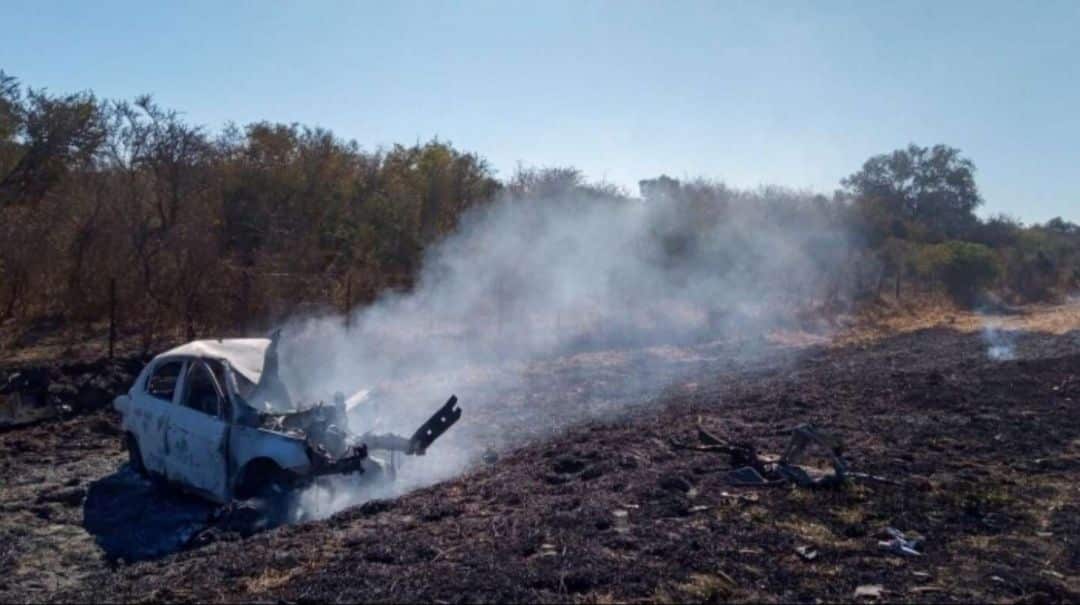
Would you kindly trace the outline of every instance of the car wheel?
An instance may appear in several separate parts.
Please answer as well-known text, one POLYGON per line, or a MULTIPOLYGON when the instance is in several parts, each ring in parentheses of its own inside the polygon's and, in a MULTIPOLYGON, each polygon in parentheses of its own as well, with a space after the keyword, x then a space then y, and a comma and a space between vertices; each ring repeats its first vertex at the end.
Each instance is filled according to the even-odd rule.
POLYGON ((265 498, 284 493, 290 490, 290 482, 287 474, 276 465, 269 461, 261 460, 250 464, 244 471, 242 479, 236 491, 237 498, 246 499, 254 497, 261 497, 265 498))
POLYGON ((234 504, 234 513, 238 513, 230 523, 241 534, 246 535, 287 523, 290 521, 293 498, 293 490, 297 482, 275 464, 268 461, 257 461, 245 469, 242 480, 236 491, 236 496, 240 502, 234 504))

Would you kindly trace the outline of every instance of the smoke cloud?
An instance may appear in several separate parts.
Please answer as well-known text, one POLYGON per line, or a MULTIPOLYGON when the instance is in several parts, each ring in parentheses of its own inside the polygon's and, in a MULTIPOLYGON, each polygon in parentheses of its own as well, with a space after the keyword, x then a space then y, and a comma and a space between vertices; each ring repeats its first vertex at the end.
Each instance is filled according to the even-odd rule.
POLYGON ((577 186, 543 195, 513 194, 466 214, 455 232, 428 249, 418 280, 410 292, 385 294, 375 304, 354 313, 347 329, 342 317, 312 317, 294 320, 284 327, 282 374, 292 393, 304 401, 330 400, 334 393, 372 389, 372 398, 349 418, 354 433, 393 431, 407 436, 454 392, 459 396, 464 416, 424 457, 405 460, 393 484, 363 485, 364 479, 339 479, 301 495, 301 507, 307 515, 323 516, 371 497, 387 497, 461 473, 488 448, 504 449, 586 418, 607 417, 654 397, 700 364, 690 363, 720 339, 743 339, 722 355, 749 357, 761 348, 761 334, 792 321, 797 312, 845 298, 848 278, 835 272, 849 251, 847 233, 823 199, 778 188, 740 193, 718 185, 675 185, 637 200, 577 186))
POLYGON ((982 339, 986 345, 988 358, 995 361, 1007 361, 1016 359, 1016 336, 1014 332, 1002 329, 999 321, 984 318, 981 333, 982 339))

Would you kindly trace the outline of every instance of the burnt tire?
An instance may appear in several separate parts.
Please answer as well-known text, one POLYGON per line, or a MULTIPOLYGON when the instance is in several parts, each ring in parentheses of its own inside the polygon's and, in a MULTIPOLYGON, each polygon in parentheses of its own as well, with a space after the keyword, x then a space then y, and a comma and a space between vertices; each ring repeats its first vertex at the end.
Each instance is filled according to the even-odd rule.
POLYGON ((235 492, 237 502, 233 503, 225 525, 232 530, 247 535, 288 523, 291 517, 294 483, 291 476, 271 461, 256 461, 245 468, 240 482, 235 492))
POLYGON ((128 452, 128 464, 131 469, 144 478, 150 476, 144 463, 137 440, 130 432, 125 435, 125 446, 128 452))
POLYGON ((291 490, 291 481, 289 475, 274 463, 267 460, 260 460, 251 463, 245 468, 236 489, 235 494, 238 499, 263 498, 269 498, 286 493, 291 490))

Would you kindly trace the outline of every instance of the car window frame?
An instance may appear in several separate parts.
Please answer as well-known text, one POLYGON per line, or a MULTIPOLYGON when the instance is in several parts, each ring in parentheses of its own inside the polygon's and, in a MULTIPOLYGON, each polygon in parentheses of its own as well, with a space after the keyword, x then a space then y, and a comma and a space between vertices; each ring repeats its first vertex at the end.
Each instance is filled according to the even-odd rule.
POLYGON ((235 379, 231 365, 227 359, 208 357, 203 360, 209 368, 217 383, 222 399, 222 403, 219 407, 219 411, 218 418, 228 424, 232 424, 233 407, 234 409, 233 396, 235 379), (219 364, 222 369, 221 375, 214 371, 211 362, 219 364))
POLYGON ((181 390, 182 385, 186 380, 188 364, 188 360, 183 358, 171 357, 167 357, 157 361, 147 375, 143 388, 143 392, 150 398, 158 402, 174 404, 178 403, 178 396, 181 390), (162 367, 173 363, 180 363, 180 368, 177 374, 171 398, 165 399, 153 393, 150 389, 150 382, 162 367))
POLYGON ((187 359, 184 369, 182 391, 176 401, 177 405, 208 417, 228 422, 225 416, 226 409, 231 407, 228 398, 228 392, 224 385, 220 384, 216 375, 205 359, 197 358, 187 359), (212 415, 200 409, 186 405, 189 383, 189 375, 199 364, 203 366, 209 375, 219 398, 217 413, 212 415))

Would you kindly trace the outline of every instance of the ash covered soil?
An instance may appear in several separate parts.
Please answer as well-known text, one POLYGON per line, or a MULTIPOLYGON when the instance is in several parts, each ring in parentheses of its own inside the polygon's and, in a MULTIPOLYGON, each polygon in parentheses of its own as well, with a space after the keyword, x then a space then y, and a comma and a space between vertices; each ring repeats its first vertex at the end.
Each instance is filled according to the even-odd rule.
MULTIPOLYGON (((989 360, 985 338, 967 317, 902 333, 846 338, 833 345, 770 345, 770 351, 735 357, 718 344, 643 353, 593 354, 537 365, 511 413, 477 410, 482 430, 504 436, 503 453, 494 464, 476 463, 463 475, 392 500, 374 500, 328 519, 243 536, 206 530, 210 507, 142 482, 125 469, 115 416, 104 410, 0 432, 0 601, 542 601, 774 601, 1075 602, 1080 600, 1080 328, 1075 311, 1042 310, 1011 320, 1017 360, 989 360), (844 439, 850 467, 889 481, 858 481, 833 489, 735 487, 727 481, 728 456, 673 446, 698 443, 698 426, 729 442, 752 442, 765 454, 781 454, 793 427, 809 421, 844 439), (614 404, 643 371, 669 372, 674 384, 630 407, 614 404), (924 537, 921 557, 899 555, 878 546, 886 526, 924 537), (118 544, 142 544, 136 563, 117 560, 118 544), (548 437, 544 427, 562 426, 548 437)), ((463 398, 462 436, 469 433, 469 401, 463 398)))

